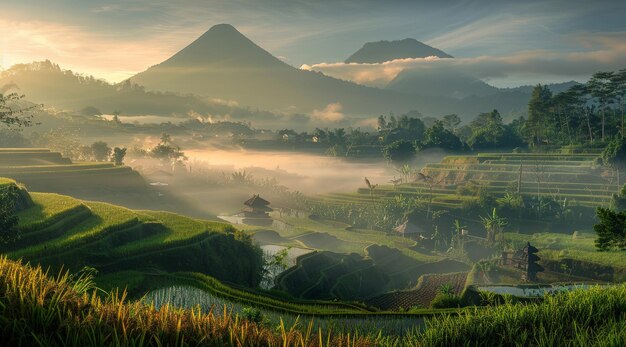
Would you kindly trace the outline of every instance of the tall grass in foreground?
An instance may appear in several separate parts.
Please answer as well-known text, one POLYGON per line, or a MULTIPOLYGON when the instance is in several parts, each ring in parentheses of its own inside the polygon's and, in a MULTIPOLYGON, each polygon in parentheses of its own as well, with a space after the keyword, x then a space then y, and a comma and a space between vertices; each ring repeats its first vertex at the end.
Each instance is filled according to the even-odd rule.
POLYGON ((540 304, 506 304, 472 311, 468 314, 444 315, 428 320, 426 330, 401 337, 382 335, 370 330, 351 334, 339 334, 313 329, 312 325, 302 324, 289 327, 284 324, 272 329, 246 321, 226 309, 218 314, 202 313, 200 308, 185 310, 175 309, 167 305, 157 308, 137 302, 125 302, 125 294, 115 294, 101 300, 95 293, 88 277, 74 278, 66 274, 51 278, 39 268, 31 268, 0 256, 0 334, 2 345, 55 345, 78 346, 122 345, 141 346, 147 345, 192 346, 198 345, 217 346, 487 346, 620 346, 626 344, 626 286, 620 286, 574 291, 546 297, 540 304))
POLYGON ((2 345, 23 345, 104 346, 108 345, 149 346, 312 346, 326 345, 339 346, 368 346, 374 343, 348 335, 334 336, 303 326, 301 330, 281 324, 277 330, 271 330, 242 319, 225 309, 219 315, 212 312, 203 315, 199 309, 181 310, 166 305, 159 309, 137 302, 126 302, 124 293, 116 293, 103 300, 98 297, 89 284, 90 278, 74 280, 67 273, 50 279, 40 267, 34 268, 0 257, 0 335, 2 345))

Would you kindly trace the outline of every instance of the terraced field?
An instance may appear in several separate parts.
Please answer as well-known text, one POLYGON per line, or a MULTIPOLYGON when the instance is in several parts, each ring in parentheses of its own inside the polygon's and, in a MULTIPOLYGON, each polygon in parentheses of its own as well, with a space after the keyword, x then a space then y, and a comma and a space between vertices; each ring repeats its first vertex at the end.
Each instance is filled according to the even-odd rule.
POLYGON ((432 186, 422 181, 415 181, 396 186, 388 185, 381 185, 374 190, 371 197, 368 188, 362 188, 354 193, 334 193, 315 196, 312 200, 332 204, 364 204, 376 199, 390 199, 399 195, 414 197, 426 201, 432 200, 432 205, 447 208, 459 208, 464 201, 474 199, 473 195, 461 195, 458 188, 464 186, 483 187, 493 194, 502 196, 508 191, 517 190, 519 184, 521 194, 525 196, 548 196, 577 205, 594 207, 607 204, 611 196, 618 188, 618 179, 613 171, 598 164, 598 154, 535 154, 517 153, 499 154, 483 153, 471 156, 447 156, 439 163, 428 164, 419 172, 431 178, 432 186))
POLYGON ((366 250, 366 257, 355 254, 343 254, 324 251, 309 253, 298 258, 296 266, 289 269, 280 275, 277 280, 279 288, 284 290, 296 297, 310 299, 322 299, 363 300, 390 291, 410 288, 416 285, 419 278, 425 274, 465 271, 469 270, 469 266, 463 263, 446 259, 429 262, 420 262, 415 259, 405 255, 397 249, 376 245, 370 245, 366 250))
POLYGON ((179 196, 177 191, 171 190, 166 187, 156 188, 152 186, 136 171, 125 165, 117 166, 109 162, 74 162, 58 153, 46 149, 30 148, 15 149, 7 148, 0 148, 0 177, 10 178, 23 184, 30 191, 54 193, 75 197, 79 199, 104 202, 122 206, 133 209, 163 210, 205 219, 213 219, 217 218, 203 208, 189 202, 179 196))
MULTIPOLYGON (((132 269, 164 272, 187 271, 203 273, 228 282, 244 285, 255 285, 259 279, 257 269, 262 263, 260 254, 247 243, 236 241, 233 235, 234 229, 228 224, 191 219, 173 213, 146 211, 136 211, 105 203, 84 201, 66 196, 50 193, 30 193, 32 204, 18 213, 21 238, 11 245, 3 245, 1 251, 14 259, 21 258, 32 263, 38 263, 57 271, 62 268, 77 271, 86 266, 94 267, 104 275, 132 269)), ((8 184, 15 184, 8 180, 2 180, 8 184)))
POLYGON ((102 201, 118 203, 129 201, 133 207, 142 205, 131 203, 141 200, 147 200, 148 196, 147 184, 139 174, 126 166, 119 166, 106 162, 88 162, 74 163, 69 159, 64 157, 59 153, 44 149, 33 148, 17 149, 6 148, 8 149, 0 149, 0 177, 8 177, 24 184, 32 191, 47 192, 63 194, 74 196, 84 199, 96 199, 102 201))
POLYGON ((384 294, 373 298, 367 301, 367 304, 382 310, 393 310, 417 308, 425 308, 429 307, 432 301, 440 291, 443 285, 449 285, 452 294, 460 295, 465 287, 467 276, 467 272, 461 273, 439 274, 430 274, 421 276, 415 289, 407 291, 400 291, 384 294))

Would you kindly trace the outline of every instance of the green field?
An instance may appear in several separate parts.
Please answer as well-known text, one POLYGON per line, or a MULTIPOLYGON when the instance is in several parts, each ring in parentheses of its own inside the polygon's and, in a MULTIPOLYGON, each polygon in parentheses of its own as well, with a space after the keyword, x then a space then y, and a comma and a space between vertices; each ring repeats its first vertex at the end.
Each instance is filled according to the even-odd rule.
MULTIPOLYGON (((87 266, 97 269, 99 273, 95 280, 98 286, 110 290, 126 288, 133 298, 138 298, 152 290, 180 285, 193 286, 226 300, 262 308, 274 312, 317 315, 356 315, 373 313, 377 309, 359 304, 292 298, 289 294, 255 289, 255 257, 261 256, 248 245, 233 239, 234 228, 228 224, 187 218, 173 213, 158 211, 137 211, 105 203, 85 201, 53 193, 29 193, 33 204, 18 212, 21 238, 13 244, 3 246, 2 250, 10 259, 19 259, 51 268, 53 272, 65 269, 75 272, 87 266)), ((440 257, 423 255, 409 249, 415 242, 400 238, 391 244, 402 245, 413 258, 394 248, 393 257, 383 258, 385 252, 374 252, 373 248, 377 239, 383 240, 383 233, 371 231, 356 231, 362 234, 359 243, 365 255, 377 261, 394 278, 403 278, 404 266, 416 278, 430 270, 420 270, 419 265, 426 266, 440 257)), ((303 236, 317 234, 310 229, 322 228, 343 237, 353 234, 337 223, 310 220, 306 218, 299 227, 307 230, 294 232, 291 236, 303 236)), ((431 310, 426 309, 412 312, 417 315, 435 313, 431 310)), ((6 185, 13 185, 14 181, 5 179, 6 185)), ((358 242, 353 236, 348 242, 358 242)), ((375 246, 379 249, 389 249, 384 246, 375 246)), ((342 286, 349 288, 349 281, 342 286)))
POLYGON ((117 166, 109 162, 78 162, 74 163, 57 152, 52 152, 48 149, 28 148, 19 149, 3 148, 0 151, 0 177, 7 177, 26 185, 30 191, 57 193, 74 196, 84 199, 102 201, 133 206, 151 206, 147 183, 139 174, 127 166, 117 166))
MULTIPOLYGON (((446 157, 439 163, 427 164, 420 172, 432 178, 432 188, 421 180, 396 186, 381 183, 373 192, 373 199, 391 199, 399 195, 417 198, 427 202, 432 198, 432 206, 444 208, 460 208, 464 201, 475 199, 471 196, 465 196, 458 193, 458 186, 473 185, 483 187, 491 193, 501 196, 508 191, 516 191, 519 182, 522 196, 544 196, 562 200, 567 199, 571 204, 594 207, 600 205, 606 205, 618 186, 616 177, 612 171, 597 164, 598 154, 518 154, 512 153, 502 154, 480 153, 476 155, 446 157)), ((354 193, 333 193, 316 196, 311 200, 328 204, 365 204, 372 201, 369 189, 363 187, 354 193)))
POLYGON ((172 213, 148 211, 136 211, 105 203, 84 201, 61 195, 49 193, 31 193, 32 205, 18 212, 21 237, 14 244, 3 246, 2 250, 11 258, 25 260, 58 269, 65 268, 76 272, 85 266, 95 267, 104 275, 130 269, 146 269, 165 272, 178 271, 197 271, 227 281, 244 285, 254 285, 258 279, 258 268, 261 264, 261 256, 251 245, 235 240, 232 226, 222 223, 195 220, 172 213))

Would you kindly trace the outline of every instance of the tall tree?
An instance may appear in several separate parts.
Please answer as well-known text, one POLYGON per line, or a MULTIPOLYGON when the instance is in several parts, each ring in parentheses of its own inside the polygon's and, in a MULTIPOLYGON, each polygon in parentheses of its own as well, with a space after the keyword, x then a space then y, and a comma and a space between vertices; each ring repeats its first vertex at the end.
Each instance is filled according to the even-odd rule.
POLYGON ((468 140, 468 144, 474 149, 479 148, 493 147, 502 145, 505 129, 501 116, 497 110, 493 110, 492 112, 484 113, 479 114, 470 124, 472 134, 468 140))
POLYGON ((91 147, 93 152, 94 158, 97 161, 106 161, 108 160, 112 150, 108 145, 106 142, 100 141, 98 141, 93 143, 91 147))
POLYGON ((455 150, 461 150, 464 146, 459 137, 454 134, 449 130, 445 129, 444 124, 441 120, 436 120, 432 127, 428 128, 425 133, 425 138, 423 144, 424 148, 429 148, 436 147, 444 149, 455 150))
POLYGON ((574 112, 575 96, 572 92, 568 90, 555 95, 552 102, 556 120, 557 120, 559 128, 558 134, 560 138, 564 140, 567 139, 568 144, 572 144, 573 141, 571 127, 571 118, 570 114, 574 112))
POLYGON ((605 141, 605 116, 607 105, 611 102, 614 95, 613 86, 611 82, 613 76, 613 72, 599 72, 594 74, 587 84, 592 96, 597 99, 600 105, 601 119, 601 140, 605 141))
POLYGON ((619 106, 621 113, 621 137, 624 138, 625 136, 625 130, 624 107, 624 100, 626 96, 626 69, 622 69, 613 75, 611 79, 611 88, 614 92, 614 96, 618 99, 619 106))
POLYGON ((626 172, 626 139, 619 137, 617 137, 610 141, 603 151, 601 155, 605 165, 615 168, 617 172, 617 184, 621 186, 621 177, 623 172, 626 172))
POLYGON ((113 154, 111 160, 116 166, 124 165, 123 164, 124 160, 127 150, 128 149, 124 148, 115 147, 113 150, 113 154))
POLYGON ((524 130, 527 141, 530 145, 536 145, 542 142, 545 134, 546 124, 547 124, 550 110, 552 94, 548 87, 538 84, 533 89, 528 106, 528 118, 525 124, 525 128, 524 130))
POLYGON ((388 145, 383 148, 383 154, 385 158, 392 162, 396 164, 401 164, 405 163, 409 161, 414 157, 416 153, 416 149, 414 145, 410 142, 405 140, 398 140, 388 145))
POLYGON ((596 212, 599 223, 593 227, 597 237, 595 241, 595 244, 599 251, 605 251, 613 249, 617 249, 622 250, 626 249, 626 211, 616 212, 610 209, 599 207, 596 212))
POLYGON ((461 122, 461 121, 460 117, 456 114, 448 114, 450 115, 445 115, 443 118, 444 125, 446 129, 454 133, 458 132, 457 131, 457 128, 461 122))
POLYGON ((594 141, 593 129, 591 123, 591 110, 588 104, 590 96, 590 91, 587 85, 580 84, 571 87, 568 91, 571 95, 571 100, 572 104, 575 109, 579 109, 584 116, 588 135, 589 142, 593 143, 594 141))

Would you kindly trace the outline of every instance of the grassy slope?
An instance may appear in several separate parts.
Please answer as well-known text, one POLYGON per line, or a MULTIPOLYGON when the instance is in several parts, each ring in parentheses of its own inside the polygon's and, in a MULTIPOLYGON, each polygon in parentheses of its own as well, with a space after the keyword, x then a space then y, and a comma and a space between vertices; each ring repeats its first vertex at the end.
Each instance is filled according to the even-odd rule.
POLYGON ((82 204, 80 200, 61 195, 49 193, 30 193, 32 199, 35 205, 29 209, 22 211, 18 214, 20 226, 27 227, 33 224, 52 217, 82 204))
MULTIPOLYGON (((237 241, 233 234, 234 230, 229 224, 195 220, 172 213, 153 211, 136 211, 106 203, 83 201, 66 196, 48 193, 30 193, 34 205, 18 213, 23 237, 12 245, 1 247, 10 258, 16 259, 20 258, 57 269, 63 267, 76 271, 86 264, 108 273, 135 267, 149 267, 161 271, 200 271, 237 283, 252 283, 254 270, 261 264, 260 255, 244 242, 237 241)), ((11 180, 2 180, 10 184, 11 180)))
MULTIPOLYGON (((26 234, 41 233, 39 229, 51 225, 48 221, 59 220, 63 221, 67 214, 78 207, 87 207, 89 214, 68 227, 55 237, 48 239, 44 238, 36 244, 31 244, 12 250, 7 254, 12 258, 22 258, 50 265, 59 259, 68 261, 85 254, 79 250, 87 244, 97 243, 107 235, 109 229, 129 222, 146 223, 158 223, 168 231, 143 238, 131 239, 117 247, 107 250, 113 257, 122 259, 131 256, 137 256, 150 252, 159 251, 158 257, 162 257, 162 251, 173 244, 172 248, 185 247, 186 242, 204 234, 208 231, 215 233, 224 234, 233 230, 229 224, 192 219, 172 213, 159 211, 134 211, 121 207, 99 202, 88 202, 61 195, 49 193, 30 193, 34 203, 32 207, 19 213, 21 228, 35 229, 26 234)), ((222 285, 217 280, 203 274, 183 274, 171 275, 155 268, 156 274, 137 271, 118 271, 101 275, 97 277, 98 284, 109 289, 117 287, 127 287, 135 291, 134 295, 141 296, 146 291, 183 282, 192 284, 202 289, 212 291, 232 299, 251 303, 278 300, 267 297, 250 294, 222 285), (151 278, 148 287, 141 279, 146 277, 151 278)), ((318 309, 321 303, 307 302, 288 304, 282 301, 282 305, 298 313, 321 313, 318 309)), ((351 308, 347 305, 349 312, 363 312, 363 308, 351 308)), ((14 182, 6 179, 7 184, 14 182)))
MULTIPOLYGON (((505 195, 507 185, 517 182, 520 160, 525 167, 522 189, 522 195, 557 196, 584 206, 595 206, 606 203, 616 188, 615 183, 601 177, 600 173, 594 165, 594 160, 598 155, 579 154, 567 155, 533 154, 519 154, 509 153, 501 154, 481 153, 475 156, 447 156, 439 163, 428 164, 422 171, 426 174, 434 177, 436 182, 446 177, 443 184, 435 186, 433 190, 433 205, 445 208, 460 208, 463 201, 474 199, 474 197, 456 195, 456 185, 448 185, 453 181, 467 182, 469 180, 486 184, 491 192, 498 195, 505 195), (540 193, 536 191, 537 183, 536 175, 540 177, 540 193), (535 168, 539 163, 539 169, 535 168)), ((401 194, 407 196, 425 199, 430 197, 429 188, 421 182, 394 186, 381 184, 374 192, 374 199, 389 199, 401 194)), ((330 204, 344 204, 349 203, 362 204, 371 201, 368 189, 363 188, 352 194, 325 194, 313 197, 312 200, 330 204)))
POLYGON ((314 232, 321 232, 326 233, 346 242, 347 252, 351 252, 363 254, 366 247, 373 244, 384 245, 398 249, 404 254, 414 259, 419 262, 430 262, 439 260, 442 258, 434 255, 427 255, 409 249, 415 245, 415 241, 397 236, 391 236, 387 233, 380 231, 360 229, 352 229, 348 230, 349 225, 343 223, 323 220, 315 220, 310 218, 288 217, 283 217, 282 220, 289 224, 294 226, 294 230, 277 230, 281 236, 289 238, 294 238, 314 232))
POLYGON ((529 241, 534 245, 540 249, 539 256, 544 259, 557 260, 567 258, 583 260, 604 265, 622 268, 626 268, 626 259, 623 252, 619 251, 614 251, 598 252, 594 245, 595 235, 591 233, 576 232, 576 236, 570 234, 548 233, 539 233, 531 235, 511 233, 505 233, 505 238, 514 242, 521 243, 529 241))

